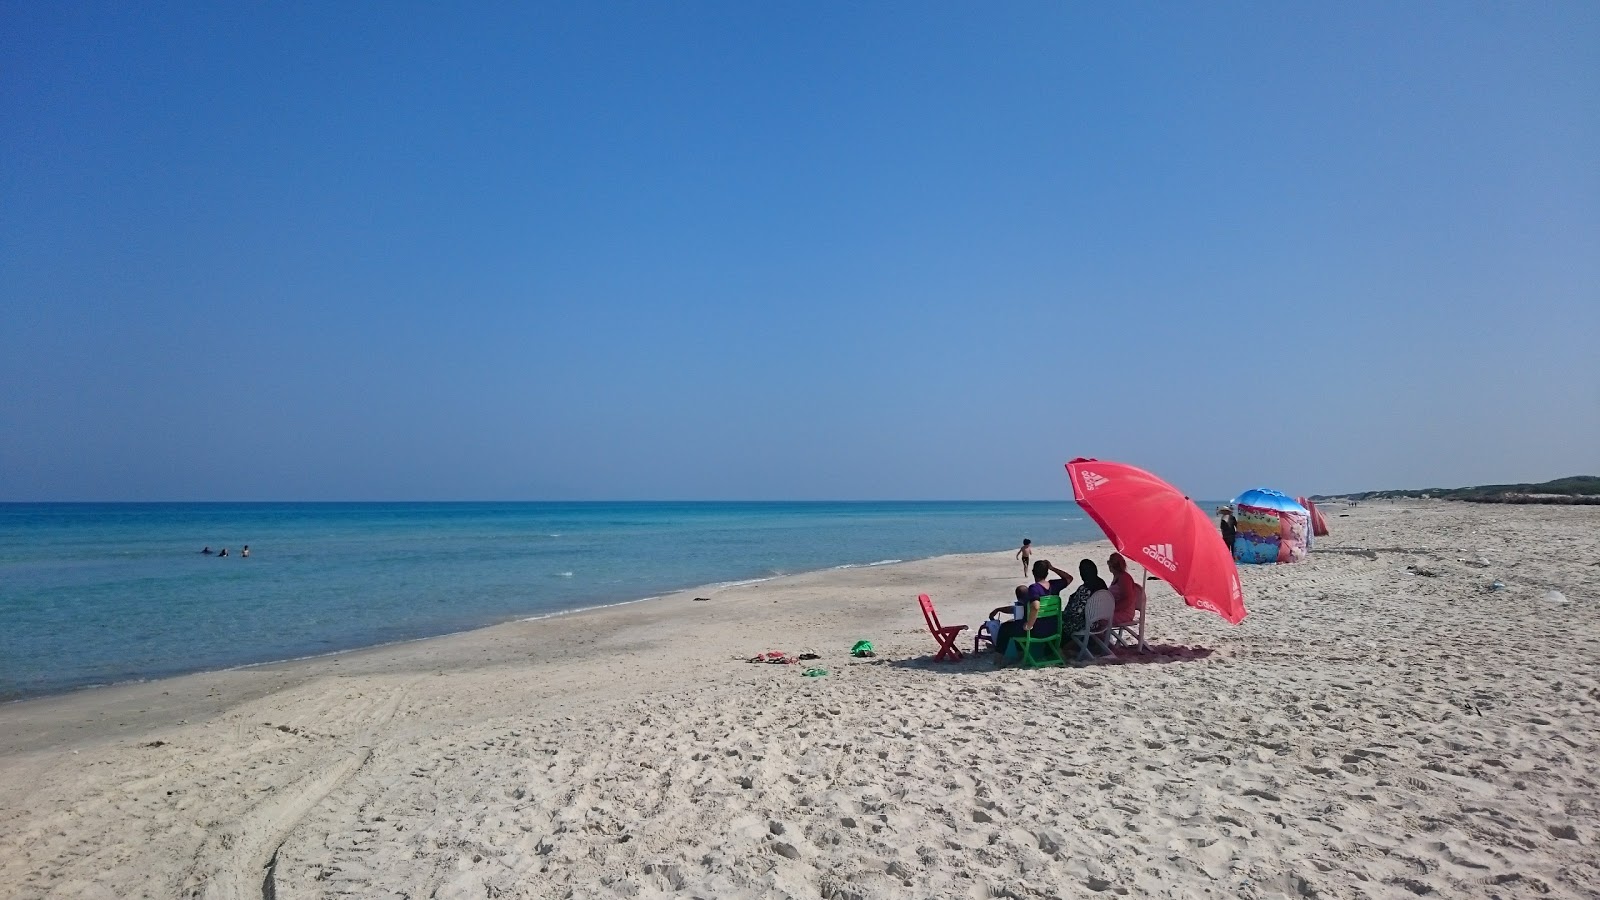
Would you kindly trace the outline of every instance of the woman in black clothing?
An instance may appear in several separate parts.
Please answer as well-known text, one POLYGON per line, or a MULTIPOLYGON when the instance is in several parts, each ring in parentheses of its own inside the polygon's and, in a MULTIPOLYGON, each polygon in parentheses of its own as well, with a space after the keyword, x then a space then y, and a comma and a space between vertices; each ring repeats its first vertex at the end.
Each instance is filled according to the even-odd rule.
POLYGON ((1085 625, 1086 608, 1089 597, 1098 591, 1109 589, 1106 583, 1098 574, 1097 566, 1092 560, 1084 559, 1079 563, 1080 584, 1076 591, 1064 601, 1063 610, 1064 634, 1070 636, 1082 631, 1085 625))
POLYGON ((1235 518, 1229 506, 1223 506, 1218 509, 1219 517, 1219 525, 1223 540, 1231 556, 1233 550, 1237 527, 1235 518))

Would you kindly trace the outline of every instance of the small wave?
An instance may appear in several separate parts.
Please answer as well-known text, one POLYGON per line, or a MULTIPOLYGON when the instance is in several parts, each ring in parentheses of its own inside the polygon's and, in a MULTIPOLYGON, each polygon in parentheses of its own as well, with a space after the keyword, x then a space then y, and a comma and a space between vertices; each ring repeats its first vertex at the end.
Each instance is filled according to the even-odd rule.
POLYGON ((556 573, 557 577, 568 578, 573 577, 574 573, 571 571, 564 571, 562 572, 556 573))
POLYGON ((707 586, 711 588, 720 588, 744 586, 766 582, 771 580, 775 577, 779 577, 780 574, 769 577, 713 583, 707 586))
POLYGON ((868 563, 860 564, 853 563, 840 565, 832 567, 835 570, 843 570, 864 567, 873 567, 901 563, 902 559, 886 559, 868 563))
POLYGON ((660 599, 659 595, 628 600, 564 610, 561 610, 515 619, 516 622, 530 622, 562 617, 587 612, 634 604, 654 600, 660 599))

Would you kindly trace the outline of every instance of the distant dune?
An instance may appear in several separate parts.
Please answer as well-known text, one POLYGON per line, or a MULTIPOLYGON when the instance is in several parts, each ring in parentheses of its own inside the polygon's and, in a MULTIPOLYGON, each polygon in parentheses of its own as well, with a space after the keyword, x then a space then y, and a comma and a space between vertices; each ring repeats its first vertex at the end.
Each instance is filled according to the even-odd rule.
POLYGON ((1446 499, 1485 503, 1582 505, 1600 505, 1600 476, 1583 475, 1563 478, 1536 484, 1504 484, 1457 488, 1383 490, 1337 495, 1316 495, 1314 500, 1341 499, 1357 500, 1414 498, 1427 499, 1446 499))

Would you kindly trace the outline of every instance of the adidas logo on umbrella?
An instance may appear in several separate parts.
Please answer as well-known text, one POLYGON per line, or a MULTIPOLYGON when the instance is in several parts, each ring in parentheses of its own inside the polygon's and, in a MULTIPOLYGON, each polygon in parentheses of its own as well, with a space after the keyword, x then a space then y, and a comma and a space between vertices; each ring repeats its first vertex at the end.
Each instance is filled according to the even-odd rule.
POLYGON ((1144 553, 1170 571, 1176 571, 1176 565, 1173 554, 1173 544, 1168 543, 1148 545, 1143 548, 1144 553))

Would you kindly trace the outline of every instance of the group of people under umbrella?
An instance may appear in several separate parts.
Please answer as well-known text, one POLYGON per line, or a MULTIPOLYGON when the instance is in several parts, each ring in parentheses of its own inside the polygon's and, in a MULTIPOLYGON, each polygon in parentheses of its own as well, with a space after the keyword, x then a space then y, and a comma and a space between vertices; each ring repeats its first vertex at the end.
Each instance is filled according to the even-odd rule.
MULTIPOLYGON (((1150 473, 1128 464, 1080 458, 1066 464, 1076 501, 1099 526, 1117 550, 1106 560, 1111 580, 1108 584, 1093 560, 1080 561, 1074 590, 1074 575, 1042 559, 1033 563, 1033 583, 1017 588, 1012 620, 991 629, 999 663, 1004 661, 1007 647, 1021 635, 1038 638, 1039 599, 1055 595, 1062 598, 1061 628, 1067 636, 1084 632, 1086 610, 1099 592, 1106 591, 1112 600, 1112 626, 1126 626, 1137 621, 1138 646, 1144 646, 1144 587, 1127 571, 1130 559, 1169 584, 1188 606, 1216 613, 1236 625, 1247 615, 1238 572, 1231 549, 1220 540, 1208 515, 1179 490, 1150 473)), ((991 621, 1007 607, 992 612, 991 621)))
POLYGON ((1003 664, 1011 641, 1024 634, 1039 638, 1052 637, 1058 624, 1053 620, 1040 621, 1040 600, 1048 595, 1063 598, 1060 627, 1065 636, 1079 635, 1085 633, 1087 611, 1092 597, 1103 591, 1110 595, 1112 614, 1111 627, 1135 624, 1143 605, 1143 589, 1128 572, 1126 560, 1118 553, 1114 553, 1106 560, 1112 580, 1109 584, 1102 578, 1094 561, 1085 558, 1079 562, 1077 587, 1068 595, 1067 590, 1075 581, 1071 574, 1043 559, 1032 562, 1033 584, 1016 587, 1015 602, 1011 607, 1000 607, 991 612, 986 626, 996 652, 996 665, 1003 664), (996 617, 1009 611, 1012 619, 1002 622, 996 617))

